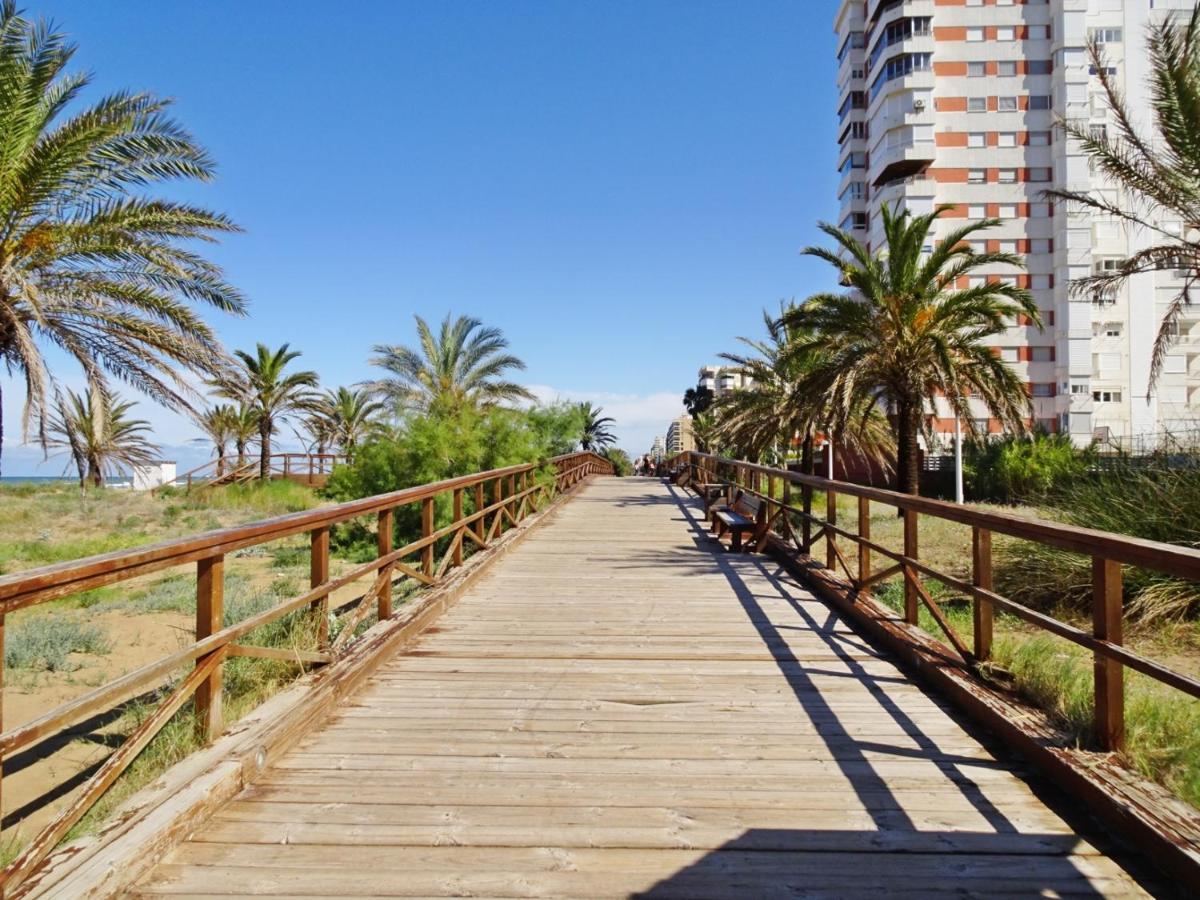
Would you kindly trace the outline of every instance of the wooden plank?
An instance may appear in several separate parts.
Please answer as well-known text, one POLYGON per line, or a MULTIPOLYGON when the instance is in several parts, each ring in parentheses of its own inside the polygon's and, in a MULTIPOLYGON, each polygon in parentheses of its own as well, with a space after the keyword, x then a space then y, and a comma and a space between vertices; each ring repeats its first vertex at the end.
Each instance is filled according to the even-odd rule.
MULTIPOLYGON (((221 630, 224 624, 224 556, 218 556, 199 561, 197 568, 195 638, 198 642, 221 630)), ((218 649, 197 659, 194 666, 208 668, 211 673, 197 688, 194 701, 197 730, 202 741, 209 744, 220 735, 223 729, 222 697, 223 665, 218 657, 215 667, 207 664, 222 650, 218 649)))

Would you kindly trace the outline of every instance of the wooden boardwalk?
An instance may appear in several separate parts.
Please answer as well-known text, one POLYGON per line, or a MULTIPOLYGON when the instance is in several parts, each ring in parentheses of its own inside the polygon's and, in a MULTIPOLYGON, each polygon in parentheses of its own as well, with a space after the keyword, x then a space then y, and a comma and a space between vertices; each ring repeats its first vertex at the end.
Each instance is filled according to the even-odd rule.
POLYGON ((707 538, 692 502, 653 479, 595 479, 459 601, 410 653, 390 661, 340 713, 170 854, 136 890, 140 895, 769 897, 887 895, 1140 895, 1139 886, 1045 805, 1010 764, 998 761, 950 713, 764 557, 722 552, 707 538))

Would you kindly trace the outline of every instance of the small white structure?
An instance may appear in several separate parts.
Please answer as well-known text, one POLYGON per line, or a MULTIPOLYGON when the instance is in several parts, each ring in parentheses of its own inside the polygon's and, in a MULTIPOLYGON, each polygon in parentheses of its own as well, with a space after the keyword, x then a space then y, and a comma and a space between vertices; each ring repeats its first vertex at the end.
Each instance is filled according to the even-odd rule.
POLYGON ((176 463, 172 461, 157 461, 132 467, 132 489, 141 491, 154 489, 165 484, 172 484, 176 479, 176 463))

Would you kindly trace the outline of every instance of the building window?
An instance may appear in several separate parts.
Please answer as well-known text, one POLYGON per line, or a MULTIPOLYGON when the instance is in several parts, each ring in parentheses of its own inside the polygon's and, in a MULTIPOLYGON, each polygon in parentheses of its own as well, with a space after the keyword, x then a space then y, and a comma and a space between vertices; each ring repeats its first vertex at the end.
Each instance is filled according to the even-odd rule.
POLYGON ((1115 391, 1106 390, 1104 391, 1092 391, 1092 397, 1095 402, 1121 402, 1122 398, 1122 391, 1115 391))
POLYGON ((1049 25, 1032 25, 1027 27, 1027 40, 1044 40, 1051 38, 1051 30, 1049 25))
POLYGON ((1026 70, 1028 75, 1047 75, 1052 73, 1052 61, 1048 60, 1031 60, 1026 62, 1026 70))
POLYGON ((1015 38, 1015 29, 1012 27, 998 27, 996 30, 996 41, 1013 41, 1015 38))
POLYGON ((1017 347, 1000 347, 1000 360, 1007 362, 1017 362, 1019 359, 1019 352, 1017 347))
POLYGON ((997 63, 997 75, 1001 77, 1017 76, 1017 64, 1013 61, 1001 61, 997 63))
POLYGON ((1113 28, 1095 28, 1089 29, 1089 37, 1099 43, 1119 43, 1123 41, 1123 31, 1121 27, 1113 28))
POLYGON ((844 203, 849 200, 859 200, 865 198, 865 184, 862 182, 850 182, 839 197, 839 201, 844 203))
POLYGON ((1051 97, 1048 95, 1031 95, 1029 98, 1029 110, 1049 110, 1051 107, 1051 97))
POLYGON ((1048 167, 1032 167, 1027 170, 1027 180, 1031 182, 1047 182, 1051 181, 1052 170, 1048 167))
POLYGON ((1010 132, 999 132, 997 140, 997 145, 1001 147, 1014 147, 1017 145, 1016 140, 1016 133, 1010 132))
POLYGON ((986 183, 986 170, 982 169, 970 169, 968 171, 967 182, 971 184, 977 184, 986 183))
MULTIPOLYGON (((1117 74, 1117 68, 1114 66, 1107 66, 1102 68, 1106 76, 1115 77, 1117 74)), ((1096 77, 1101 71, 1094 65, 1089 65, 1089 74, 1096 77)))
POLYGON ((1108 324, 1103 331, 1103 336, 1107 338, 1120 338, 1122 333, 1120 324, 1108 324))
POLYGON ((1013 168, 998 169, 998 181, 1001 183, 1015 183, 1017 180, 1017 170, 1013 168))
POLYGON ((879 93, 888 82, 905 77, 914 72, 931 70, 932 53, 912 53, 899 55, 888 60, 883 66, 870 87, 872 100, 879 93))
POLYGON ((843 230, 854 230, 865 229, 867 226, 867 217, 865 212, 852 212, 843 220, 840 226, 843 230))
POLYGON ((1033 203, 1029 205, 1029 218, 1048 218, 1051 214, 1051 205, 1047 203, 1033 203))
POLYGON ((1001 219, 1012 219, 1017 217, 1017 207, 1013 204, 1003 204, 998 207, 997 217, 1001 219))
POLYGON ((986 63, 981 61, 975 61, 967 63, 967 73, 969 77, 981 77, 986 76, 986 63))
POLYGON ((1056 385, 1053 383, 1033 383, 1031 386, 1031 396, 1041 398, 1054 397, 1056 393, 1056 385))
POLYGON ((986 240, 971 240, 967 242, 972 253, 982 254, 982 253, 986 252, 986 240))
POLYGON ((1003 253, 1013 254, 1017 254, 1017 241, 1013 240, 1002 240, 998 242, 998 250, 1003 253))
POLYGON ((1030 276, 1030 290, 1049 290, 1051 286, 1051 279, 1049 274, 1036 274, 1030 276))
POLYGON ((981 27, 971 27, 966 29, 966 40, 970 42, 980 42, 984 40, 984 29, 981 27))
POLYGON ((1118 271, 1123 263, 1123 259, 1118 257, 1109 257, 1107 258, 1098 258, 1093 261, 1093 269, 1094 273, 1099 274, 1112 273, 1118 271))
POLYGON ((1042 254, 1051 252, 1051 243, 1050 239, 1044 238, 1036 238, 1030 240, 1029 251, 1032 254, 1042 254))
POLYGON ((978 132, 974 133, 969 133, 967 143, 968 147, 975 148, 981 148, 986 146, 986 133, 978 132))
POLYGON ((1070 393, 1076 395, 1085 395, 1090 392, 1087 384, 1076 382, 1070 384, 1070 393))
POLYGON ((1018 108, 1018 101, 1016 96, 1002 96, 997 98, 998 110, 1002 112, 1009 111, 1016 111, 1018 108))
POLYGON ((1029 360, 1032 362, 1050 362, 1055 359, 1054 347, 1036 346, 1029 348, 1029 360))
POLYGON ((987 102, 985 97, 972 97, 967 99, 967 112, 987 112, 987 102))
POLYGON ((1028 133, 1028 142, 1029 146, 1049 146, 1051 143, 1051 132, 1047 131, 1032 131, 1028 133))
POLYGON ((987 217, 986 205, 980 204, 973 204, 968 206, 968 218, 973 219, 982 219, 987 217))

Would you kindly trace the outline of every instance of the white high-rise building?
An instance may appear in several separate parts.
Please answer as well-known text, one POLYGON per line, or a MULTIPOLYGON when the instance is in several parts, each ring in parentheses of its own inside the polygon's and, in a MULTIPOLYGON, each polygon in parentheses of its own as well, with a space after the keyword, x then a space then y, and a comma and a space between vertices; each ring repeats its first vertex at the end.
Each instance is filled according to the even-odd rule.
MULTIPOLYGON (((1023 254, 1026 270, 998 269, 987 277, 1011 279, 1030 289, 1043 316, 1044 331, 1018 320, 997 343, 997 353, 1014 365, 1030 387, 1036 423, 1086 444, 1096 436, 1127 444, 1136 436, 1196 429, 1200 413, 1200 310, 1187 312, 1154 392, 1147 396, 1152 345, 1167 302, 1177 294, 1181 281, 1172 269, 1137 277, 1110 297, 1086 298, 1068 294, 1070 280, 1110 266, 1156 237, 1045 199, 1044 189, 1113 190, 1089 166, 1087 156, 1056 127, 1057 117, 1088 123, 1091 129, 1112 128, 1111 115, 1087 54, 1087 40, 1093 36, 1103 43, 1110 67, 1144 132, 1152 125, 1147 96, 1148 59, 1144 34, 1150 18, 1192 8, 1191 0, 841 0, 835 19, 838 53, 839 222, 875 246, 882 241, 880 207, 897 203, 920 214, 944 203, 954 207, 938 226, 942 233, 971 219, 999 218, 1002 225, 984 233, 986 248, 1023 254)), ((935 409, 935 431, 947 437, 955 428, 947 406, 935 409)), ((1184 223, 1162 222, 1164 228, 1179 233, 1184 223)))

